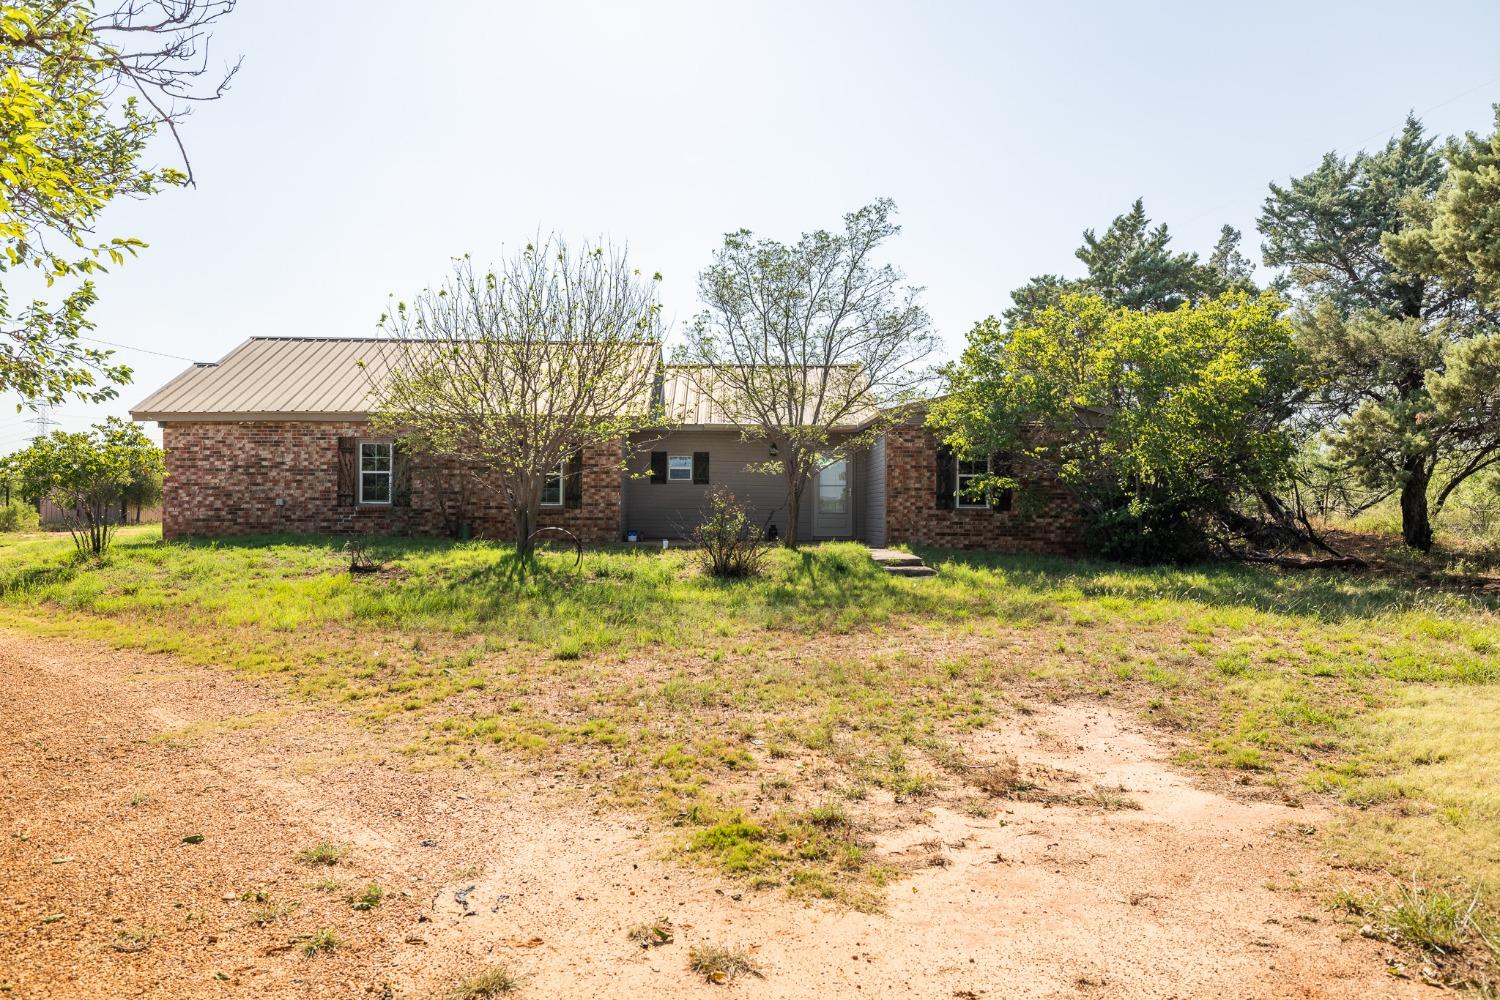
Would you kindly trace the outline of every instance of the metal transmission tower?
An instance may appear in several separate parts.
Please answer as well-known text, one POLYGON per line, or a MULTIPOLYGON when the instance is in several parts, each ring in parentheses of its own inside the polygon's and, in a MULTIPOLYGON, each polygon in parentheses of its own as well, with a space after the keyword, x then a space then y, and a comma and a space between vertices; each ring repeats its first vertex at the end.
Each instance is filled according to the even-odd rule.
POLYGON ((60 427, 61 423, 51 417, 51 407, 47 404, 41 404, 36 411, 36 415, 27 422, 35 427, 33 439, 45 437, 52 428, 60 427))

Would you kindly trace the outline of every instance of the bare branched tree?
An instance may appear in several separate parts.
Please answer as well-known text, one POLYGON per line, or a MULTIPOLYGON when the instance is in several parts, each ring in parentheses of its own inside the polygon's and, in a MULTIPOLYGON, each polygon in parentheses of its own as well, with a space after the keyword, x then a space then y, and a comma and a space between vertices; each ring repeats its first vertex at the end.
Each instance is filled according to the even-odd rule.
POLYGON ((439 458, 508 503, 519 553, 529 557, 544 492, 579 496, 582 450, 617 443, 636 431, 662 423, 656 393, 660 355, 659 274, 648 278, 629 265, 626 252, 601 245, 573 251, 562 238, 552 236, 528 245, 497 267, 478 274, 466 256, 442 286, 422 292, 410 305, 398 301, 380 321, 389 339, 365 365, 375 401, 371 419, 413 452, 439 458))
POLYGON ((744 437, 767 442, 777 457, 766 468, 785 477, 788 546, 797 546, 800 501, 809 480, 822 467, 867 446, 900 416, 893 408, 913 400, 933 376, 925 361, 939 345, 916 288, 906 285, 901 271, 873 259, 882 242, 898 233, 892 200, 882 199, 846 216, 844 233, 816 231, 789 245, 755 237, 747 230, 727 234, 711 265, 699 277, 699 290, 707 309, 697 316, 675 358, 684 364, 698 390, 729 418, 743 426, 744 437))

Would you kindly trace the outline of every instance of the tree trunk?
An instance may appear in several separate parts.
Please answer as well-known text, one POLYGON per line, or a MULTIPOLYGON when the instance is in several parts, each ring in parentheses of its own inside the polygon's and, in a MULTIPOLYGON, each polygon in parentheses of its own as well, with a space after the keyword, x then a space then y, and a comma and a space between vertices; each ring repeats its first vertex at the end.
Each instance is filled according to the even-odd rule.
POLYGON ((788 477, 787 484, 787 525, 785 535, 785 544, 787 548, 796 549, 800 541, 798 531, 800 516, 800 502, 801 490, 797 488, 794 478, 788 477))
POLYGON ((1424 457, 1414 456, 1406 460, 1403 467, 1406 478, 1401 491, 1400 502, 1402 514, 1402 527, 1403 539, 1406 545, 1423 552, 1430 551, 1433 541, 1433 532, 1430 520, 1427 494, 1431 474, 1424 457))
POLYGON ((524 558, 529 558, 532 554, 534 546, 531 536, 534 530, 535 516, 530 500, 514 505, 513 512, 513 520, 516 536, 516 546, 517 554, 524 558))

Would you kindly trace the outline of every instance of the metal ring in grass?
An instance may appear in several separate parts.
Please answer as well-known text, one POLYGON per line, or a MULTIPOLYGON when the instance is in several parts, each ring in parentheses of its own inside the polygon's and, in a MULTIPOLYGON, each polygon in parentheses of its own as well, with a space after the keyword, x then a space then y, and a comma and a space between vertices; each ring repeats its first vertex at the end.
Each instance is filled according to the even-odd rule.
POLYGON ((575 560, 575 569, 580 568, 583 552, 581 541, 575 534, 567 529, 556 526, 546 526, 537 529, 528 536, 528 542, 534 544, 539 537, 545 534, 554 533, 559 535, 572 542, 575 548, 576 555, 575 560))

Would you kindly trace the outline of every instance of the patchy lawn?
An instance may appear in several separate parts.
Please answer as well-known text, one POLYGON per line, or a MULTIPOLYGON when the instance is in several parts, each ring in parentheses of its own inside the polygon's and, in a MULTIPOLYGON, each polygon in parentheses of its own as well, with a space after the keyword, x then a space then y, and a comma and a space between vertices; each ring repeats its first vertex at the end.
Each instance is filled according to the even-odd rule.
POLYGON ((75 562, 66 539, 24 535, 0 541, 0 623, 39 634, 83 636, 233 669, 315 702, 337 705, 420 767, 457 764, 507 775, 569 771, 601 805, 644 811, 679 828, 672 848, 682 859, 739 875, 749 884, 878 908, 902 865, 870 850, 870 833, 935 799, 982 815, 997 795, 1046 795, 982 753, 982 735, 1042 702, 1092 699, 1140 714, 1174 736, 1180 763, 1291 799, 1322 794, 1350 805, 1329 835, 1342 860, 1442 887, 1460 899, 1478 890, 1489 908, 1500 902, 1500 799, 1493 780, 1500 758, 1500 616, 1495 598, 1417 586, 1396 576, 1280 572, 1236 566, 1140 569, 1051 559, 924 552, 939 576, 909 580, 884 575, 855 544, 776 553, 764 580, 721 582, 700 576, 686 552, 638 548, 589 551, 576 572, 570 555, 544 555, 540 574, 523 578, 505 545, 377 540, 382 572, 352 577, 337 542, 289 537, 216 544, 162 544, 155 529, 126 529, 103 566, 75 562))

